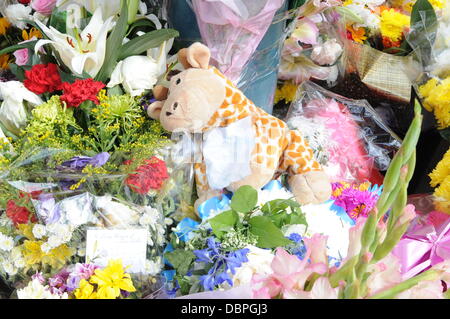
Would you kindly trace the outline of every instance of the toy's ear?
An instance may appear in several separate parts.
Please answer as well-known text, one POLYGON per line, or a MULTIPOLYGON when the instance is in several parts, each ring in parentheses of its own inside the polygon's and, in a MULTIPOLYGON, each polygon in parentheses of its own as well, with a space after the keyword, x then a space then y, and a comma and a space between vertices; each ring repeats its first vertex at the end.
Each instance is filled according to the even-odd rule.
POLYGON ((211 55, 208 47, 198 42, 194 42, 189 48, 181 49, 178 53, 178 59, 185 69, 192 68, 190 67, 197 68, 208 69, 211 55))
POLYGON ((160 101, 165 100, 167 99, 169 90, 167 87, 160 85, 156 85, 153 89, 153 94, 156 100, 160 101))
POLYGON ((148 106, 147 111, 148 116, 156 120, 160 120, 160 116, 164 103, 164 101, 156 101, 148 106))

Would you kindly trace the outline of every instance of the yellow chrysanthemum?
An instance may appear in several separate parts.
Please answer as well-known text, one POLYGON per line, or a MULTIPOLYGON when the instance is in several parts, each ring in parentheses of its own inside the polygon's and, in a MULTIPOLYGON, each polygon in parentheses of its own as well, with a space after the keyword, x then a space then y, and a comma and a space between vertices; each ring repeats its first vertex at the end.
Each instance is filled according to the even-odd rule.
POLYGON ((442 182, 439 187, 436 188, 434 194, 436 197, 441 198, 448 201, 449 199, 450 201, 450 175, 448 175, 442 182))
POLYGON ((130 274, 125 273, 121 260, 113 260, 109 262, 107 267, 103 269, 96 269, 94 275, 90 279, 90 283, 97 284, 97 299, 114 299, 120 296, 122 290, 129 292, 133 292, 136 291, 131 279, 130 274))
POLYGON ((387 38, 393 42, 400 41, 402 39, 404 30, 410 26, 410 17, 399 12, 393 9, 383 10, 380 17, 380 28, 382 36, 387 38))
POLYGON ((33 28, 30 29, 28 33, 25 29, 22 32, 22 36, 23 40, 30 40, 34 37, 40 39, 38 38, 42 38, 42 33, 37 29, 33 27, 33 28))
POLYGON ((295 98, 298 86, 292 82, 290 81, 285 81, 281 88, 277 88, 276 92, 275 93, 274 103, 277 103, 282 100, 285 100, 286 104, 292 102, 295 98))
POLYGON ((6 54, 2 54, 4 55, 0 55, 0 69, 7 69, 9 68, 9 64, 12 60, 11 61, 10 55, 6 54))
POLYGON ((8 18, 2 17, 0 19, 0 36, 1 36, 5 35, 7 30, 11 25, 7 19, 8 18))
POLYGON ((437 165, 435 169, 429 175, 431 179, 430 186, 435 187, 440 184, 449 176, 450 176, 450 148, 445 154, 442 159, 437 165))
POLYGON ((83 279, 81 279, 79 284, 79 288, 78 288, 74 291, 74 295, 76 299, 97 299, 97 295, 94 291, 94 286, 90 284, 87 280, 83 279))
POLYGON ((429 80, 426 84, 421 86, 419 90, 420 95, 424 98, 424 106, 428 111, 433 112, 435 116, 438 123, 439 129, 444 129, 450 126, 450 77, 440 82, 438 80, 434 79, 429 80))

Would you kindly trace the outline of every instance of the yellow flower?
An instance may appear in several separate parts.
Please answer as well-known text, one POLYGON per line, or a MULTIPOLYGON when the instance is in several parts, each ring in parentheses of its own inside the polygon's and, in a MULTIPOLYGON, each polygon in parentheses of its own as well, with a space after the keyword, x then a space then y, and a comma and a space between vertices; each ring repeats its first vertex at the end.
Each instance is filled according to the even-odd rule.
POLYGON ((363 44, 364 40, 368 39, 367 38, 365 29, 362 27, 356 28, 356 29, 351 25, 347 25, 347 29, 351 34, 353 41, 363 44))
POLYGON ((292 102, 295 98, 298 86, 297 85, 290 81, 285 81, 281 88, 277 88, 276 92, 275 93, 274 103, 277 103, 282 100, 285 100, 286 103, 292 102))
POLYGON ((81 279, 79 284, 79 288, 78 288, 74 291, 74 295, 76 299, 97 299, 96 293, 94 291, 94 286, 90 284, 87 280, 83 279, 81 279))
POLYGON ((442 182, 439 187, 436 188, 434 194, 436 197, 441 198, 447 201, 450 201, 450 175, 448 175, 442 182))
POLYGON ((23 40, 30 40, 34 37, 38 39, 41 38, 42 38, 42 33, 37 29, 33 27, 33 28, 30 29, 28 33, 27 32, 25 29, 22 32, 22 36, 23 40))
POLYGON ((444 8, 447 4, 447 0, 429 0, 430 4, 434 5, 432 6, 439 9, 440 9, 444 8))
POLYGON ((41 263, 42 260, 45 254, 44 253, 41 249, 42 241, 36 241, 26 240, 23 245, 23 251, 22 251, 26 264, 30 266, 41 263))
POLYGON ((90 279, 90 283, 98 285, 97 292, 97 299, 114 299, 120 296, 122 290, 129 292, 133 292, 136 291, 131 279, 130 274, 125 273, 123 267, 121 260, 111 260, 106 268, 102 269, 96 269, 94 275, 90 279))
POLYGON ((353 4, 353 0, 345 0, 342 4, 343 6, 347 6, 353 4))
POLYGON ((47 253, 43 252, 41 247, 43 243, 43 241, 26 240, 22 247, 22 251, 25 261, 28 266, 32 266, 40 264, 46 265, 45 264, 49 265, 54 268, 64 265, 67 260, 72 256, 73 252, 68 246, 64 244, 57 247, 51 250, 47 253))
POLYGON ((7 54, 2 54, 4 55, 0 55, 0 69, 7 69, 10 67, 8 66, 11 61, 10 56, 7 54))
POLYGON ((0 36, 1 36, 5 35, 7 30, 11 25, 7 19, 8 18, 2 17, 0 19, 0 36))
POLYGON ((424 98, 424 106, 428 111, 433 112, 436 118, 438 123, 439 129, 444 129, 450 126, 450 77, 438 83, 438 80, 434 79, 429 80, 426 84, 419 87, 419 91, 420 95, 424 98))
POLYGON ((430 176, 431 180, 430 184, 433 188, 440 184, 449 176, 450 176, 450 148, 445 154, 442 160, 438 163, 436 167, 429 176, 430 176))
POLYGON ((32 232, 34 225, 33 223, 28 223, 30 224, 19 224, 17 225, 18 231, 19 234, 25 237, 30 240, 35 240, 35 238, 32 232))
POLYGON ((396 42, 401 40, 403 36, 403 32, 410 24, 410 17, 399 12, 393 9, 383 10, 380 17, 380 27, 382 36, 387 38, 393 42, 396 42))

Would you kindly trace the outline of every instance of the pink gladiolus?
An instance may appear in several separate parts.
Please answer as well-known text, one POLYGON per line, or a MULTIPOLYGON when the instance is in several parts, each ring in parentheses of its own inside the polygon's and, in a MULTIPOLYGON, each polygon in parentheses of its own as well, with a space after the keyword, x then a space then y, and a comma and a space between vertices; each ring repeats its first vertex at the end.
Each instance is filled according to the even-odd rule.
POLYGON ((375 264, 368 267, 368 272, 372 272, 371 273, 367 280, 368 296, 371 296, 387 289, 391 288, 402 281, 402 276, 400 270, 400 264, 398 258, 392 254, 389 254, 381 260, 375 264))
POLYGON ((346 259, 347 260, 360 253, 361 247, 361 237, 364 225, 367 219, 368 218, 362 217, 361 217, 357 219, 356 223, 349 231, 349 245, 347 254, 346 259))
POLYGON ((408 204, 404 209, 403 214, 400 215, 398 220, 397 223, 398 226, 408 223, 413 220, 416 216, 415 210, 415 206, 411 204, 408 204))
POLYGON ((315 234, 310 238, 304 238, 304 240, 305 244, 308 249, 311 249, 311 262, 315 264, 316 263, 328 264, 327 249, 327 245, 326 247, 328 237, 320 234, 315 234))
POLYGON ((443 288, 441 280, 428 281, 426 280, 420 282, 413 287, 397 295, 395 299, 444 299, 443 292, 443 288))

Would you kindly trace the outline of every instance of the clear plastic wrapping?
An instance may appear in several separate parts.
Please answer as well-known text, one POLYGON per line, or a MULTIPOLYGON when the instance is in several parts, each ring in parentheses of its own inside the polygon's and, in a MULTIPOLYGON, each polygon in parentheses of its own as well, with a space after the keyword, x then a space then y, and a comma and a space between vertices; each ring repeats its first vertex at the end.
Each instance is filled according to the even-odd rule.
POLYGON ((334 182, 363 182, 367 180, 374 184, 382 185, 383 177, 380 172, 387 170, 391 159, 400 146, 400 139, 387 127, 366 100, 354 100, 343 97, 326 90, 312 82, 306 81, 299 87, 296 100, 291 104, 286 121, 291 128, 299 129, 306 138, 313 149, 317 158, 334 182))
MULTIPOLYGON (((109 159, 108 153, 101 153, 95 156, 73 156, 73 151, 53 149, 36 149, 20 156, 11 166, 10 170, 1 172, 0 189, 0 207, 5 209, 0 215, 0 236, 7 243, 0 248, 0 276, 11 291, 25 287, 34 273, 42 274, 50 283, 82 264, 91 264, 97 267, 106 267, 111 260, 121 260, 126 272, 130 274, 135 290, 134 297, 141 298, 150 296, 161 288, 164 282, 160 275, 163 265, 162 253, 166 240, 166 223, 176 212, 189 205, 192 185, 189 178, 189 167, 173 160, 172 145, 157 151, 155 155, 136 167, 132 167, 132 161, 125 161, 123 165, 130 165, 129 173, 102 173, 102 167, 109 159)), ((70 286, 65 286, 59 292, 71 293, 70 286)), ((50 284, 52 291, 57 289, 50 284)))

